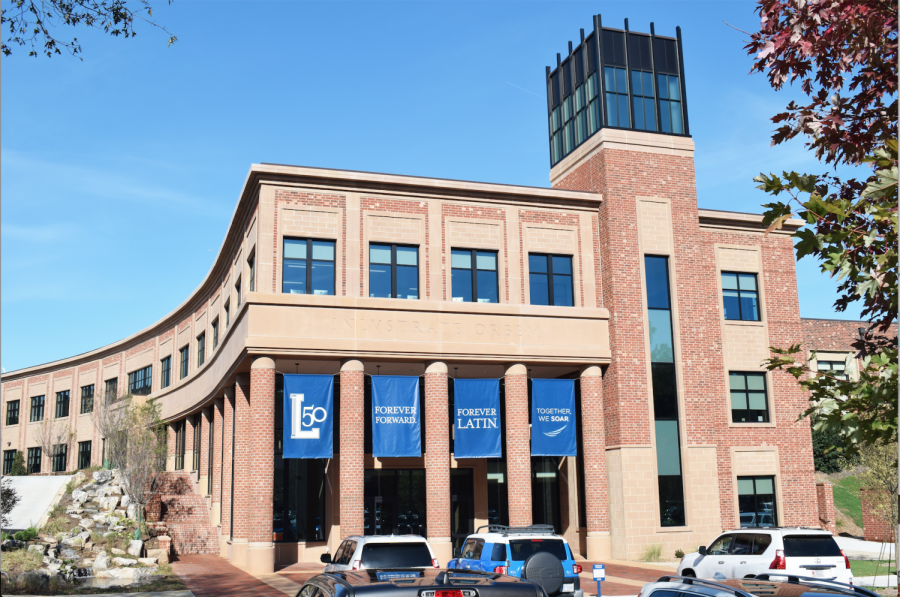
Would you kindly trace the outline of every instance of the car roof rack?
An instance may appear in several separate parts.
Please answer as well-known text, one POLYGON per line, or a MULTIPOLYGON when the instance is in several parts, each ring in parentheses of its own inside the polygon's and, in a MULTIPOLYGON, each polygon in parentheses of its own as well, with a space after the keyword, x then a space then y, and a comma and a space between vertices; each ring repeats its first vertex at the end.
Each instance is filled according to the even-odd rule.
POLYGON ((734 587, 713 581, 691 577, 672 575, 667 575, 659 578, 657 582, 680 582, 684 584, 695 584, 712 587, 716 588, 729 593, 733 593, 737 597, 754 597, 750 593, 734 587))
POLYGON ((539 524, 527 526, 514 527, 503 525, 490 524, 479 527, 476 531, 476 533, 482 532, 482 529, 488 529, 487 532, 492 533, 498 533, 504 536, 519 534, 542 534, 553 535, 555 532, 553 525, 539 524))
POLYGON ((802 581, 806 581, 823 584, 837 585, 845 589, 849 589, 856 593, 870 597, 878 596, 877 594, 861 587, 841 582, 836 580, 782 573, 764 573, 753 576, 753 580, 772 581, 772 577, 781 578, 787 578, 788 584, 801 584, 802 581))

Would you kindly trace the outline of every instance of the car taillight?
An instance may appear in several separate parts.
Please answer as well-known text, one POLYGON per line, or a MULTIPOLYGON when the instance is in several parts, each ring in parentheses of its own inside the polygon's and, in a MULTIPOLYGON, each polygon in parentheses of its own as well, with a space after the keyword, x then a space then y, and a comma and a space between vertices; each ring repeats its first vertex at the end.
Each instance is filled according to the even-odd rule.
POLYGON ((433 568, 439 568, 439 561, 436 559, 432 559, 432 564, 433 568))
POLYGON ((581 565, 577 564, 573 564, 572 568, 573 574, 581 574, 583 569, 581 565))
POLYGON ((850 570, 851 568, 850 562, 848 557, 842 549, 841 553, 844 559, 846 569, 850 570))
POLYGON ((768 569, 782 570, 786 569, 786 560, 784 554, 784 550, 776 550, 776 555, 774 559, 771 563, 768 569))
POLYGON ((504 574, 504 575, 508 574, 508 566, 496 566, 492 571, 496 574, 504 574))
POLYGON ((360 570, 360 566, 361 562, 360 560, 353 560, 352 562, 351 569, 354 570, 360 570))
POLYGON ((435 597, 463 597, 463 590, 452 590, 445 589, 441 590, 435 590, 435 597))

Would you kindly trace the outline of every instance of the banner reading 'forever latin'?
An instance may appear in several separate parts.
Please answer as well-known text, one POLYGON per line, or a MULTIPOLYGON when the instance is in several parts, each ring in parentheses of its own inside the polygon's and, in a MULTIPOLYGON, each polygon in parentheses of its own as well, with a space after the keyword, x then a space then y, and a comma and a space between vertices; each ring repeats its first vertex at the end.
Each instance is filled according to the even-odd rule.
POLYGON ((419 378, 410 376, 372 376, 372 433, 374 457, 421 457, 421 428, 419 406, 419 378))
POLYGON ((574 385, 575 379, 532 379, 532 405, 531 420, 532 424, 531 445, 531 456, 576 456, 576 419, 574 385))
POLYGON ((283 458, 333 458, 333 375, 312 375, 284 374, 283 458))
POLYGON ((455 379, 454 384, 454 407, 453 411, 455 432, 454 439, 454 455, 455 459, 468 458, 498 458, 502 457, 499 393, 499 379, 455 379))

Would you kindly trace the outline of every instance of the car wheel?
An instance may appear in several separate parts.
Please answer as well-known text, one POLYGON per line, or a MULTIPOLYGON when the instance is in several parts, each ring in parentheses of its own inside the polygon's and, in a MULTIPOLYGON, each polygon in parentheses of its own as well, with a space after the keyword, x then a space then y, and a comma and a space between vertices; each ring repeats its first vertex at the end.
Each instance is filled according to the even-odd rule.
POLYGON ((533 554, 526 559, 522 568, 522 577, 535 583, 541 586, 548 595, 556 594, 559 590, 564 580, 564 571, 561 561, 555 556, 547 552, 539 552, 533 554))
POLYGON ((690 569, 687 569, 682 572, 682 576, 686 577, 695 578, 696 578, 696 575, 694 571, 690 569))

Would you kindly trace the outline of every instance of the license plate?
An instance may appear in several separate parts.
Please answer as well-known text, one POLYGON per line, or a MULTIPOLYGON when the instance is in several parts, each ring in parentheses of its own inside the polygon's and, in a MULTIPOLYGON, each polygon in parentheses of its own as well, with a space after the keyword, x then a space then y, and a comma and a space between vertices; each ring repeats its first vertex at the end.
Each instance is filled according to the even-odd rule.
POLYGON ((562 585, 561 592, 566 593, 570 593, 574 591, 574 583, 567 583, 562 585))
POLYGON ((820 576, 824 576, 824 573, 821 571, 814 570, 810 570, 810 575, 813 577, 820 576))

